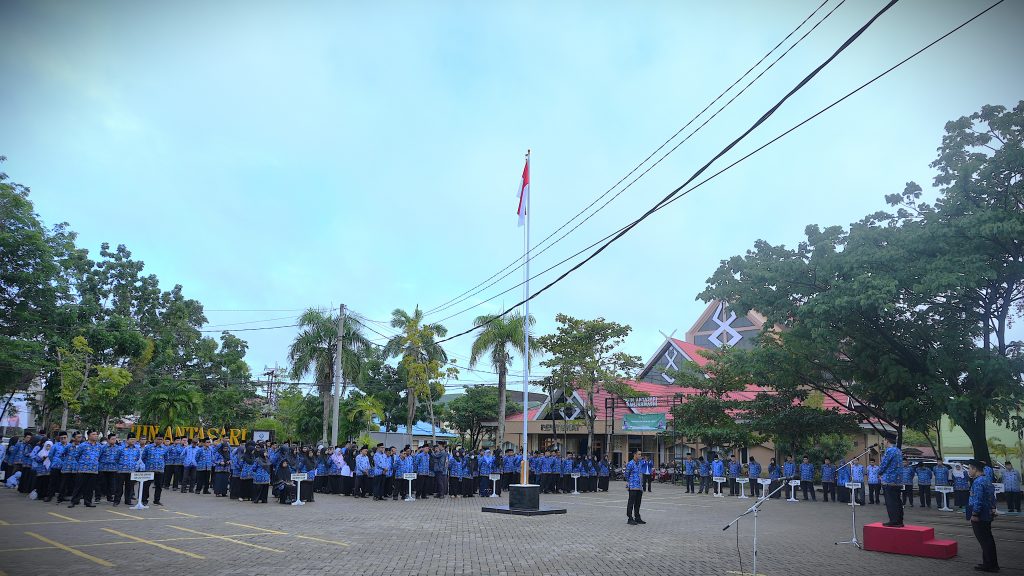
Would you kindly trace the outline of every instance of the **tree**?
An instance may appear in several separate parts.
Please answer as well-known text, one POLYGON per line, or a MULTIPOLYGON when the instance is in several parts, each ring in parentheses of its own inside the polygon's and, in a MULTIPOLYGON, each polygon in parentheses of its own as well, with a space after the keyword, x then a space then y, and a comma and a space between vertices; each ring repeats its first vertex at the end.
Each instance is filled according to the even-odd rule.
POLYGON ((436 323, 425 323, 423 313, 417 305, 412 315, 401 309, 395 309, 392 313, 391 327, 398 329, 400 333, 391 338, 384 347, 385 354, 390 358, 401 357, 400 368, 407 383, 406 396, 407 407, 406 414, 406 423, 409 443, 412 443, 412 432, 415 421, 417 398, 428 385, 432 373, 440 371, 440 366, 448 361, 447 355, 435 339, 447 335, 447 330, 443 325, 436 323))
MULTIPOLYGON (((96 352, 89 344, 85 337, 78 336, 73 339, 70 349, 58 348, 59 370, 61 384, 59 393, 63 406, 61 421, 61 429, 67 428, 69 414, 72 409, 78 411, 91 408, 104 413, 103 430, 107 429, 109 414, 105 409, 132 380, 132 372, 125 368, 95 363, 96 352)), ((141 337, 134 333, 128 333, 135 338, 134 344, 141 345, 141 337)))
MULTIPOLYGON (((474 321, 474 326, 484 326, 483 330, 479 331, 472 345, 469 366, 473 369, 483 357, 487 356, 498 377, 498 388, 499 400, 497 438, 500 443, 505 437, 505 413, 507 376, 509 367, 513 359, 510 348, 521 355, 527 355, 522 314, 517 312, 506 316, 485 315, 477 317, 474 321)), ((530 339, 530 355, 537 353, 542 349, 536 339, 530 339)), ((535 325, 535 318, 531 315, 529 319, 529 326, 535 325)))
POLYGON ((361 423, 360 429, 368 434, 373 430, 374 419, 380 420, 384 410, 383 403, 371 396, 362 396, 355 399, 347 412, 349 421, 361 423))
POLYGON ((401 396, 407 388, 403 375, 403 371, 387 362, 387 357, 383 351, 377 348, 369 348, 364 366, 365 375, 358 387, 362 393, 378 399, 384 405, 384 412, 381 423, 390 432, 397 431, 397 424, 405 420, 406 403, 401 396))
MULTIPOLYGON (((448 405, 451 425, 460 433, 466 446, 473 448, 479 446, 487 423, 496 421, 498 417, 499 394, 496 387, 483 385, 466 386, 464 393, 451 401, 448 405)), ((511 402, 506 405, 506 416, 518 412, 522 409, 517 403, 511 402)))
POLYGON ((697 392, 686 397, 684 402, 673 407, 672 427, 675 433, 690 440, 697 440, 708 447, 722 448, 728 451, 736 447, 758 443, 758 439, 745 416, 746 404, 735 397, 733 393, 745 390, 749 380, 741 362, 725 360, 736 358, 727 351, 709 351, 703 353, 708 359, 710 368, 705 372, 693 361, 688 362, 680 369, 673 372, 672 376, 678 385, 695 389, 697 392))
POLYGON ((570 382, 585 394, 587 403, 583 410, 588 429, 588 450, 593 450, 594 427, 596 416, 594 405, 595 393, 602 389, 619 396, 636 396, 637 392, 625 382, 635 370, 642 366, 640 357, 614 351, 624 342, 631 329, 628 325, 623 325, 600 318, 592 320, 580 320, 564 314, 558 314, 555 321, 559 324, 555 333, 540 337, 537 342, 552 357, 540 364, 552 369, 552 376, 564 382, 570 382))
MULTIPOLYGON (((299 332, 289 348, 289 360, 291 364, 290 376, 297 381, 312 372, 322 404, 322 441, 328 439, 328 424, 331 420, 332 410, 332 388, 335 376, 335 356, 338 346, 338 318, 332 314, 317 309, 309 308, 298 318, 299 332)), ((362 372, 363 355, 369 344, 356 321, 345 322, 342 351, 343 370, 345 374, 358 374, 362 372)), ((342 389, 341 396, 345 397, 342 389)))
POLYGON ((141 400, 140 405, 141 416, 144 421, 156 422, 160 429, 164 429, 169 426, 178 426, 186 424, 190 419, 194 418, 201 405, 202 399, 200 392, 196 387, 190 384, 183 384, 170 381, 166 381, 150 389, 141 400))

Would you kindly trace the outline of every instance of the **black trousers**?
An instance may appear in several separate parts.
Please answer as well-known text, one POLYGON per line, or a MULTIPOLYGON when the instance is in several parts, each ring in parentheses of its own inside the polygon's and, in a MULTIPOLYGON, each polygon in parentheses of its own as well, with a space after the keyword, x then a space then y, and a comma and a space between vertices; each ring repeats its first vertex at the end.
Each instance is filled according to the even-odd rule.
POLYGON ((239 492, 238 497, 244 500, 250 500, 252 497, 253 487, 253 483, 251 478, 239 478, 239 492))
POLYGON ((643 492, 642 490, 630 489, 629 491, 627 506, 627 517, 635 520, 640 519, 640 510, 643 492))
POLYGON ((384 491, 384 476, 379 475, 372 478, 373 496, 375 499, 379 499, 383 497, 384 491))
POLYGON ((121 474, 115 471, 100 472, 100 480, 104 486, 104 491, 106 498, 109 502, 118 502, 120 501, 122 485, 121 484, 121 474))
POLYGON ((816 501, 816 496, 813 481, 801 481, 801 487, 803 498, 806 501, 808 498, 808 491, 812 501, 816 501))
POLYGON ((880 494, 881 486, 880 484, 868 484, 869 498, 869 502, 872 504, 877 504, 881 502, 881 498, 880 494))
POLYGON ((643 483, 645 491, 650 492, 651 490, 652 482, 653 478, 651 474, 643 474, 643 483))
POLYGON ((55 469, 51 469, 50 476, 50 480, 46 497, 51 497, 56 495, 60 498, 63 480, 63 474, 61 470, 55 469))
POLYGON ((229 499, 235 500, 241 497, 240 494, 241 487, 240 482, 240 477, 232 475, 229 481, 229 499))
POLYGON ((120 486, 117 491, 117 494, 123 495, 124 502, 126 505, 130 505, 132 501, 136 496, 135 491, 137 489, 134 484, 135 484, 131 479, 131 473, 119 473, 119 480, 120 486))
POLYGON ((48 473, 43 475, 36 475, 34 482, 33 490, 35 490, 37 494, 37 499, 41 500, 45 498, 49 490, 50 476, 48 473))
POLYGON ((416 498, 426 498, 429 482, 431 479, 429 475, 425 474, 417 474, 417 478, 415 482, 415 494, 416 498))
POLYGON ((598 487, 599 490, 607 492, 609 487, 609 476, 599 476, 598 487))
POLYGON ((509 486, 514 483, 514 472, 503 472, 501 481, 503 488, 507 490, 509 486))
POLYGON ((282 483, 278 485, 279 504, 287 504, 294 501, 295 486, 282 483))
POLYGON ((823 501, 828 503, 831 494, 831 501, 836 503, 836 484, 833 482, 822 482, 823 501))
POLYGON ((211 473, 210 470, 197 470, 196 473, 197 482, 196 480, 195 492, 197 493, 201 492, 205 494, 209 494, 210 482, 210 477, 211 473))
POLYGON ((442 472, 435 472, 436 494, 439 498, 443 498, 447 496, 448 492, 448 477, 446 473, 442 472))
POLYGON ((1006 492, 1005 495, 1006 496, 1008 512, 1021 512, 1022 492, 1018 490, 1013 492, 1006 492))
POLYGON ((74 492, 71 498, 71 504, 78 504, 82 498, 91 506, 98 478, 98 474, 94 473, 78 473, 76 479, 74 492))
POLYGON ((971 524, 974 534, 980 545, 982 550, 982 565, 987 568, 998 568, 998 563, 995 542, 992 534, 991 521, 981 521, 971 524))
POLYGON ((254 484, 252 486, 252 502, 257 503, 267 503, 268 499, 269 484, 254 484))
POLYGON ((193 491, 197 480, 197 469, 193 466, 184 466, 181 487, 182 494, 187 491, 192 492, 193 491))
POLYGON ((921 507, 931 507, 931 485, 919 485, 920 503, 921 507))
POLYGON ((684 484, 686 488, 686 493, 694 493, 694 478, 693 474, 684 474, 684 484))
POLYGON ((149 501, 149 490, 151 484, 154 490, 153 495, 153 503, 159 503, 162 494, 163 478, 163 472, 154 472, 154 480, 144 482, 142 494, 143 504, 147 504, 149 501))
POLYGON ((914 504, 913 499, 913 485, 909 484, 903 486, 902 500, 904 504, 909 504, 912 508, 914 504))
POLYGON ((886 508, 890 523, 903 524, 903 508, 901 500, 901 492, 902 486, 898 485, 884 485, 884 491, 886 508))
POLYGON ((62 479, 58 501, 70 500, 74 492, 77 479, 77 473, 62 473, 62 479))

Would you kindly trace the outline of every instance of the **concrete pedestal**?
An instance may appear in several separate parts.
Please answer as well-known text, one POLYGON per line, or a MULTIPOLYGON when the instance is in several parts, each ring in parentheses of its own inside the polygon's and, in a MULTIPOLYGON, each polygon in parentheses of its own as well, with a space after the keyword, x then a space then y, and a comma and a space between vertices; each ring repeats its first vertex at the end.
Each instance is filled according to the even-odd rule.
POLYGON ((540 503, 540 486, 529 485, 510 485, 508 490, 509 498, 509 506, 482 506, 482 512, 486 512, 516 515, 534 516, 538 515, 565 514, 567 509, 561 508, 541 508, 540 503))

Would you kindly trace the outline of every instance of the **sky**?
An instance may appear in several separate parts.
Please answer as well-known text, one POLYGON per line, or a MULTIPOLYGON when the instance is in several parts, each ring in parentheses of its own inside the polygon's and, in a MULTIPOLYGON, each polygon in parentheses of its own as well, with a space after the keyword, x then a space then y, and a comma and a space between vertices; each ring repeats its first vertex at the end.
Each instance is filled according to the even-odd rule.
MULTIPOLYGON (((181 2, 165 3, 8 0, 0 5, 0 154, 11 180, 30 186, 37 211, 48 225, 66 220, 95 255, 101 243, 125 244, 167 290, 175 284, 205 305, 212 330, 290 325, 303 308, 347 306, 383 334, 392 309, 435 308, 475 286, 523 254, 523 229, 516 226, 515 195, 526 149, 532 150, 531 236, 534 245, 611 187, 763 56, 821 4, 820 0, 696 2, 181 2)), ((946 123, 988 104, 1015 105, 1024 95, 1019 55, 1024 53, 1024 1, 1009 1, 855 96, 650 218, 574 274, 531 302, 537 334, 553 331, 555 314, 614 320, 633 327, 623 349, 647 359, 673 330, 680 338, 706 306, 695 298, 722 259, 745 252, 757 239, 794 246, 807 224, 846 225, 884 207, 884 196, 915 180, 934 198, 932 162, 946 123)), ((885 4, 880 0, 831 0, 783 46, 782 51, 835 7, 835 11, 742 95, 611 204, 530 263, 535 274, 635 219, 736 137, 885 4)), ((902 0, 756 131, 710 169, 716 172, 984 9, 990 1, 902 0)), ((457 306, 427 316, 455 333, 468 328, 476 315, 495 313, 522 299, 520 270, 457 306)), ((236 332, 250 344, 247 360, 257 374, 266 366, 285 365, 295 327, 236 332)), ((471 335, 447 343, 449 354, 465 367, 471 335)), ((461 383, 495 381, 486 364, 462 372, 461 383)), ((531 282, 534 291, 565 269, 565 265, 531 282)))

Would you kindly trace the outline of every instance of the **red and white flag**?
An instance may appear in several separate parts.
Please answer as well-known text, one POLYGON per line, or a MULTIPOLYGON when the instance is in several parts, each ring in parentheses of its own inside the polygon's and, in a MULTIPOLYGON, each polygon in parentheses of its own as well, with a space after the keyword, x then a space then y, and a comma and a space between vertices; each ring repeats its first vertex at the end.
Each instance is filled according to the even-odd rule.
POLYGON ((529 154, 527 154, 526 162, 524 168, 521 180, 517 194, 519 198, 518 211, 517 209, 518 219, 518 225, 522 226, 525 224, 527 216, 527 209, 529 202, 530 176, 529 175, 529 154))

